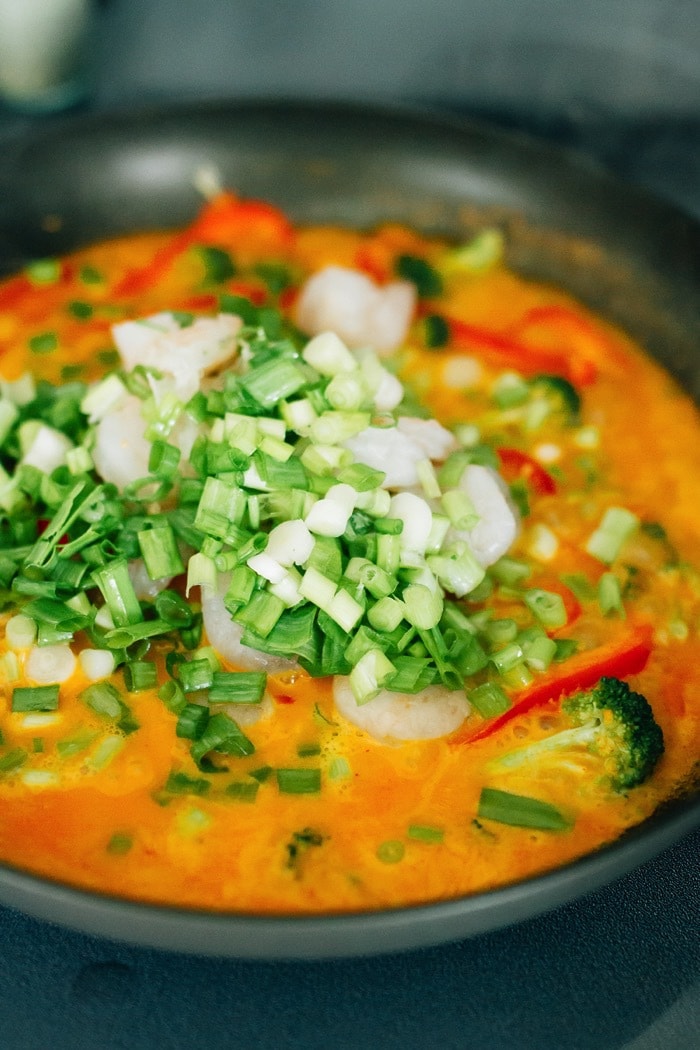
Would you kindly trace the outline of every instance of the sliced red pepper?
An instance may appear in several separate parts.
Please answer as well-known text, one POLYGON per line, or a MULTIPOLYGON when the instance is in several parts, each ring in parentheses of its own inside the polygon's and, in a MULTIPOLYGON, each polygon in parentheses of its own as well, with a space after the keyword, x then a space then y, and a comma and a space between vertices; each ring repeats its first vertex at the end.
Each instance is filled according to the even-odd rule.
POLYGON ((360 246, 355 254, 354 267, 370 276, 377 284, 383 284, 392 277, 392 258, 384 245, 377 246, 374 242, 360 246))
POLYGON ((148 264, 128 272, 117 283, 114 289, 115 295, 119 297, 128 297, 142 294, 154 287, 163 279, 175 261, 179 257, 192 246, 194 240, 189 229, 173 237, 173 238, 156 252, 148 264))
POLYGON ((61 261, 59 265, 59 272, 57 278, 45 284, 35 283, 24 273, 17 274, 4 282, 0 288, 0 308, 5 309, 15 308, 27 296, 43 287, 48 288, 53 287, 59 284, 65 285, 71 283, 75 277, 75 267, 66 261, 61 261))
POLYGON ((623 679, 644 669, 652 650, 652 627, 645 624, 626 627, 614 638, 600 646, 574 655, 561 665, 554 665, 531 685, 516 695, 512 706, 508 711, 473 730, 466 730, 455 735, 450 741, 454 744, 469 743, 484 739, 499 731, 510 722, 535 708, 560 699, 576 691, 592 688, 604 676, 623 679))
POLYGON ((0 289, 0 308, 6 309, 12 307, 19 301, 31 290, 32 286, 28 278, 24 275, 19 275, 6 281, 0 289))
POLYGON ((497 452, 506 481, 523 478, 537 494, 554 494, 557 489, 556 480, 533 457, 518 449, 511 447, 498 447, 497 452))
POLYGON ((191 296, 182 301, 180 308, 184 310, 197 312, 210 310, 214 309, 217 303, 217 296, 211 293, 204 293, 191 296))
POLYGON ((241 201, 229 191, 223 191, 206 203, 194 221, 183 231, 175 236, 157 252, 148 264, 126 274, 115 288, 115 294, 127 296, 141 294, 156 286, 165 276, 176 259, 195 244, 207 244, 226 247, 248 242, 260 243, 262 255, 287 250, 293 237, 293 229, 289 221, 280 210, 271 205, 256 201, 241 201))
POLYGON ((597 368, 594 362, 566 351, 533 346, 518 338, 452 318, 447 318, 450 330, 452 344, 456 349, 479 354, 502 365, 514 368, 526 375, 551 374, 562 376, 577 386, 587 385, 594 381, 597 375, 597 368))
POLYGON ((241 200, 229 191, 222 191, 209 201, 189 228, 196 241, 225 245, 235 244, 247 240, 264 241, 272 252, 289 247, 294 235, 293 227, 282 211, 269 203, 255 200, 241 200))
POLYGON ((558 304, 551 304, 532 308, 526 312, 517 324, 512 327, 510 334, 519 340, 531 336, 538 330, 566 341, 570 353, 592 362, 603 370, 618 369, 624 365, 613 339, 589 318, 564 305, 558 304))

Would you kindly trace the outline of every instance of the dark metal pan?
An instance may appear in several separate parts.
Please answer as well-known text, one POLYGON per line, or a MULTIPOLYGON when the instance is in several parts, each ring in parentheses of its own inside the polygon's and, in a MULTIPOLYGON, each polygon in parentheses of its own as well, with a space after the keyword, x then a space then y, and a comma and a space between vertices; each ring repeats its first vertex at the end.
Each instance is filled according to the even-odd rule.
MULTIPOLYGON (((0 159, 0 273, 10 273, 28 259, 62 252, 125 231, 185 224, 200 205, 194 177, 201 167, 216 167, 223 182, 244 194, 276 201, 299 222, 335 222, 366 227, 390 218, 430 231, 462 237, 487 220, 507 227, 510 264, 521 272, 556 283, 631 332, 700 400, 700 225, 677 210, 611 178, 584 160, 525 138, 434 115, 338 104, 251 101, 200 104, 76 119, 15 142, 0 159)), ((438 904, 371 913, 292 918, 209 913, 141 905, 81 891, 0 867, 0 901, 35 915, 98 934, 145 945, 204 954, 253 958, 345 956, 412 948, 470 936, 532 917, 591 891, 628 872, 700 825, 700 796, 691 789, 613 845, 551 873, 488 893, 438 904)))

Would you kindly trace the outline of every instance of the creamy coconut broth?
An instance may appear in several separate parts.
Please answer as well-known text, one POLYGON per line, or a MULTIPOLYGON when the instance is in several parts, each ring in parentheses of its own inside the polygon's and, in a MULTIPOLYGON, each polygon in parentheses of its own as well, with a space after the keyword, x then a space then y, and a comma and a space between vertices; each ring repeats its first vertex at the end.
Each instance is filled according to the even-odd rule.
POLYGON ((612 841, 653 811, 692 777, 698 756, 699 579, 696 568, 700 434, 696 408, 663 371, 625 336, 557 290, 526 281, 505 268, 500 232, 484 228, 465 244, 449 244, 392 224, 364 234, 344 228, 295 228, 276 208, 221 192, 183 232, 133 235, 56 260, 41 260, 0 286, 0 585, 3 637, 0 659, 0 859, 11 866, 113 895, 213 909, 301 913, 392 907, 474 893, 552 869, 612 841))

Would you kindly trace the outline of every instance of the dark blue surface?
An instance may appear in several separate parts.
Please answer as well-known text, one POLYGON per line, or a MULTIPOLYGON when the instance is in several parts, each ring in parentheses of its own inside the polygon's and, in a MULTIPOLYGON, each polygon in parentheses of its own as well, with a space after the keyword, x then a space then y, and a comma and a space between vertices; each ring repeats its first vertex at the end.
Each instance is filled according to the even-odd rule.
MULTIPOLYGON (((343 961, 266 963, 194 958, 116 944, 46 924, 0 907, 0 1050, 197 1050, 201 1047, 246 1050, 565 1050, 698 1050, 700 1046, 700 836, 698 832, 629 876, 586 898, 519 926, 425 951, 343 961)), ((402 43, 403 66, 385 65, 386 77, 368 81, 344 48, 341 74, 306 34, 292 37, 295 60, 265 68, 265 57, 290 55, 288 28, 314 5, 302 0, 277 24, 270 3, 148 0, 111 0, 100 9, 105 31, 98 40, 97 107, 183 91, 189 98, 204 93, 251 94, 308 87, 318 94, 319 76, 329 94, 367 97, 376 85, 378 97, 448 101, 453 109, 489 115, 583 150, 625 176, 700 214, 700 84, 697 57, 698 22, 686 0, 642 4, 648 18, 638 18, 639 8, 619 0, 600 5, 595 24, 604 35, 606 18, 627 64, 573 68, 570 57, 574 41, 584 62, 590 26, 581 5, 561 5, 559 20, 533 18, 534 5, 439 3, 447 40, 439 41, 439 23, 422 21, 430 5, 409 4, 412 21, 423 26, 412 65, 407 42, 402 43), (455 30, 468 7, 472 31, 492 49, 460 51, 460 80, 440 57, 460 48, 455 30), (204 20, 198 48, 186 23, 197 9, 215 10, 243 43, 222 39, 212 17, 204 20), (541 59, 527 67, 524 35, 541 59), (508 61, 498 61, 498 39, 509 45, 508 61), (499 38, 492 33, 486 6, 500 25, 499 38), (544 42, 551 31, 560 43, 548 50, 544 42), (685 69, 684 91, 676 90, 680 68, 685 69), (257 40, 254 56, 243 44, 257 40)), ((353 6, 326 1, 320 26, 334 39, 331 29, 353 6)), ((34 122, 0 110, 0 143, 34 122)), ((371 9, 357 4, 357 19, 371 17, 371 9)), ((595 54, 613 53, 601 36, 595 54)), ((388 36, 394 33, 388 13, 382 24, 388 36)))
POLYGON ((401 955, 313 962, 249 962, 198 958, 133 948, 40 923, 7 909, 0 911, 0 1048, 8 1050, 177 1050, 207 1046, 251 1050, 360 1050, 419 1050, 623 1050, 696 1050, 700 1042, 700 868, 700 834, 696 834, 629 876, 587 898, 535 920, 463 942, 401 955))

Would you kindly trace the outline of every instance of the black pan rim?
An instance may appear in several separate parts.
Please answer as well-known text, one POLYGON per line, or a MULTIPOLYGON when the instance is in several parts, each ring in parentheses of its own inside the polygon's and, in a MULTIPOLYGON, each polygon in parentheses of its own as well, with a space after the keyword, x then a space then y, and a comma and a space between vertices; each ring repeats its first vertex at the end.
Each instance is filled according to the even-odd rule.
MULTIPOLYGON (((176 951, 249 958, 314 958, 369 954, 418 947, 471 936, 519 922, 570 901, 627 873, 700 826, 700 799, 690 796, 669 804, 614 843, 554 871, 473 896, 382 911, 297 916, 243 915, 138 903, 49 881, 13 868, 0 867, 0 899, 35 916, 119 940, 176 951)), ((443 132, 468 146, 527 155, 529 163, 549 163, 553 170, 589 182, 618 201, 626 200, 633 211, 653 213, 656 219, 700 247, 700 223, 639 187, 628 185, 573 150, 564 150, 525 134, 493 128, 487 123, 423 107, 331 100, 243 98, 152 104, 137 110, 117 110, 62 119, 17 138, 0 162, 0 184, 8 187, 37 152, 60 143, 123 134, 143 134, 167 124, 184 126, 191 120, 261 116, 288 121, 300 113, 305 121, 368 122, 394 128, 397 134, 438 136, 443 132)))

